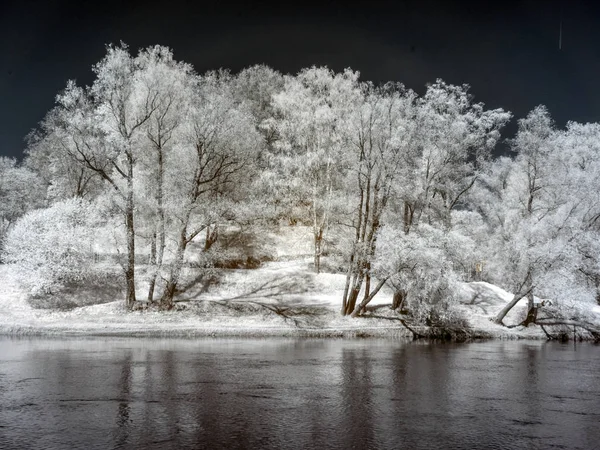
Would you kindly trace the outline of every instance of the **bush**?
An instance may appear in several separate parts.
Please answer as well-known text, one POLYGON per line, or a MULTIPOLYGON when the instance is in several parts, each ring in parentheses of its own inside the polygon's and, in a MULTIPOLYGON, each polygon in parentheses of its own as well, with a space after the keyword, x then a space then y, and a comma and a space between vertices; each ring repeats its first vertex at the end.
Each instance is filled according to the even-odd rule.
POLYGON ((3 258, 6 263, 17 265, 20 282, 35 296, 55 293, 68 286, 99 276, 102 270, 93 260, 93 245, 98 230, 102 224, 101 219, 93 205, 81 199, 70 199, 55 204, 49 208, 31 211, 17 221, 6 237, 3 258))

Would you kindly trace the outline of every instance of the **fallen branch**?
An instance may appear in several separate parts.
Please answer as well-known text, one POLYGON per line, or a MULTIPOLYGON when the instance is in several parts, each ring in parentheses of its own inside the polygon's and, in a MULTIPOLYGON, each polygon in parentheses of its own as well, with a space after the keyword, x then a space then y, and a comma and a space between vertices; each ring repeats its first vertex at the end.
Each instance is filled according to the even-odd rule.
POLYGON ((402 325, 410 331, 413 335, 413 339, 425 338, 426 336, 419 333, 414 330, 409 326, 408 325, 404 319, 399 318, 398 320, 400 321, 402 325))
POLYGON ((539 324, 542 330, 545 334, 548 340, 555 340, 556 338, 557 337, 553 336, 546 331, 543 324, 539 324))
MULTIPOLYGON (((596 342, 600 341, 600 329, 597 329, 594 325, 579 321, 571 319, 541 318, 542 319, 537 319, 534 323, 541 326, 547 336, 550 336, 542 326, 571 326, 578 327, 585 330, 590 333, 593 337, 596 342)), ((552 339, 556 339, 554 336, 552 339)))

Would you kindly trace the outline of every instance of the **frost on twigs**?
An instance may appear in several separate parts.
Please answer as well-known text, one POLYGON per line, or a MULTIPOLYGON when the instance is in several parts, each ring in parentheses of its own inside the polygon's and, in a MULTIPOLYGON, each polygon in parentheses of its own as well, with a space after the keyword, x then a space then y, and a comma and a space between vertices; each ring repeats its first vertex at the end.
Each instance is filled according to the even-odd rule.
POLYGON ((5 241, 4 252, 4 259, 7 263, 15 265, 19 281, 26 287, 33 296, 57 293, 68 286, 93 280, 100 281, 106 273, 113 272, 111 268, 95 262, 94 247, 98 231, 104 224, 104 220, 93 205, 81 199, 69 199, 55 204, 50 208, 31 211, 21 218, 10 230, 5 241))
POLYGON ((569 123, 560 130, 542 105, 520 120, 516 136, 509 141, 511 156, 495 158, 502 131, 512 114, 476 102, 467 85, 453 85, 437 79, 421 94, 397 82, 374 85, 349 68, 338 73, 325 67, 309 67, 294 75, 283 75, 265 66, 254 66, 235 74, 223 69, 200 74, 164 46, 150 46, 134 53, 125 45, 107 47, 106 54, 93 68, 95 78, 87 88, 70 80, 37 130, 29 135, 24 163, 0 159, 0 245, 4 245, 3 260, 15 266, 21 283, 39 300, 61 307, 88 302, 75 299, 75 292, 97 291, 98 297, 125 296, 125 310, 154 305, 169 312, 185 301, 219 300, 218 308, 254 308, 285 322, 317 305, 341 311, 340 324, 371 313, 370 307, 386 302, 411 327, 463 329, 463 312, 470 323, 485 317, 485 326, 510 332, 507 326, 523 324, 541 333, 534 323, 574 320, 594 322, 600 291, 600 125, 569 123), (466 282, 489 282, 512 294, 498 302, 456 301, 466 282), (537 298, 552 299, 555 308, 549 318, 534 309, 537 298), (115 293, 101 288, 105 278, 115 293))

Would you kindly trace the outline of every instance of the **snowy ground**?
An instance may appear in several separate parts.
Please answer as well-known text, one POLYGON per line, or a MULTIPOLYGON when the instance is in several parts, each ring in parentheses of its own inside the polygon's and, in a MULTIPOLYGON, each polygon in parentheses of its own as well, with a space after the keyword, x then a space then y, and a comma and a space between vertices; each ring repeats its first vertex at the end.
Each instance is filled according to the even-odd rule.
MULTIPOLYGON (((386 306, 391 304, 392 293, 384 287, 370 304, 371 308, 381 306, 367 317, 353 319, 340 316, 341 301, 345 280, 344 275, 328 273, 314 274, 311 267, 310 230, 306 227, 286 227, 275 232, 264 233, 250 250, 251 256, 258 256, 266 248, 276 250, 270 254, 276 261, 264 263, 257 269, 222 270, 218 284, 207 287, 201 284, 193 285, 178 297, 177 310, 168 312, 152 310, 126 311, 121 294, 113 302, 114 288, 94 297, 104 296, 103 303, 78 307, 65 311, 33 308, 27 299, 27 294, 18 284, 14 269, 10 266, 0 265, 0 334, 120 335, 175 336, 371 336, 412 337, 411 333, 399 322, 397 314, 386 306)), ((460 308, 467 319, 473 336, 513 339, 545 339, 543 331, 538 326, 509 328, 494 324, 490 321, 513 296, 496 286, 483 282, 463 283, 460 308)), ((522 300, 505 318, 505 324, 517 324, 525 315, 526 301, 522 300)), ((82 298, 80 304, 94 303, 93 299, 82 298)), ((194 279, 193 270, 188 268, 187 279, 194 279)), ((596 307, 596 319, 600 324, 600 307, 596 307)), ((140 288, 139 299, 146 295, 140 288)))
MULTIPOLYGON (((389 320, 365 319, 353 319, 340 316, 339 311, 343 277, 329 274, 314 275, 309 272, 307 264, 303 260, 277 263, 267 263, 264 268, 253 270, 231 270, 222 284, 227 288, 211 290, 197 298, 192 295, 191 301, 177 303, 186 307, 182 310, 168 312, 152 311, 126 312, 123 300, 96 305, 75 308, 69 311, 54 311, 46 309, 35 309, 28 304, 26 293, 18 286, 13 267, 0 264, 0 334, 47 334, 208 336, 214 335, 247 336, 271 335, 286 336, 344 336, 373 335, 408 336, 406 330, 400 325, 390 325, 389 320), (259 304, 285 311, 288 307, 298 313, 293 319, 284 317, 259 304), (221 302, 232 306, 221 306, 221 302)), ((386 301, 383 295, 379 302, 386 301)))
MULTIPOLYGON (((176 336, 378 336, 408 337, 412 336, 395 318, 394 314, 386 306, 378 309, 374 317, 353 319, 339 315, 340 301, 344 285, 344 276, 326 273, 318 275, 311 272, 308 259, 267 263, 257 270, 232 270, 227 272, 220 285, 203 293, 187 292, 184 302, 177 303, 185 309, 170 312, 148 311, 127 312, 121 299, 112 302, 60 311, 34 308, 28 303, 26 293, 18 286, 12 266, 0 265, 0 333, 25 335, 30 334, 176 336)), ((495 286, 482 282, 463 284, 462 308, 475 335, 512 339, 525 338, 536 339, 545 338, 539 327, 519 327, 510 329, 494 324, 489 320, 511 299, 511 294, 495 286)), ((521 302, 506 318, 505 323, 516 323, 524 314, 525 303, 521 302)), ((390 305, 391 292, 382 290, 369 306, 390 305)))

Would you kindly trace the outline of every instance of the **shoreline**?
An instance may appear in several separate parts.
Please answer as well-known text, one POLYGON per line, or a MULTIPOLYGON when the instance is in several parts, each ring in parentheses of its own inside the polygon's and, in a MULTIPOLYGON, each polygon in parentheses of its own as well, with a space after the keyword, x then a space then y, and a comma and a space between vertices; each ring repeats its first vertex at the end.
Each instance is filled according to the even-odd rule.
MULTIPOLYGON (((302 261, 272 262, 257 270, 233 270, 228 272, 229 283, 200 296, 186 299, 176 310, 162 311, 153 309, 127 310, 123 301, 117 300, 66 309, 46 309, 32 306, 26 293, 19 284, 11 267, 0 265, 0 336, 17 337, 113 337, 156 338, 296 338, 351 339, 372 338, 418 340, 476 341, 481 340, 526 340, 539 341, 548 339, 540 326, 508 328, 494 323, 490 320, 512 295, 496 286, 481 282, 464 283, 461 301, 455 305, 458 316, 462 321, 444 328, 409 325, 416 334, 397 321, 401 317, 390 308, 392 293, 384 291, 372 302, 370 311, 358 319, 340 315, 338 303, 343 287, 344 278, 334 274, 313 275, 302 261), (243 296, 244 292, 252 292, 255 284, 266 280, 293 280, 301 288, 293 291, 280 291, 273 295, 268 292, 253 297, 243 296)), ((511 312, 506 323, 518 323, 526 305, 522 303, 511 312)), ((581 331, 576 335, 577 339, 594 340, 581 331)))
MULTIPOLYGON (((235 326, 219 326, 215 324, 203 328, 193 327, 154 327, 146 329, 104 326, 75 329, 58 326, 44 326, 29 324, 16 325, 11 327, 0 326, 0 337, 51 337, 62 338, 105 337, 142 339, 147 338, 165 338, 170 339, 187 338, 194 339, 199 338, 206 339, 215 338, 266 339, 273 338, 314 339, 378 339, 467 342, 494 340, 508 341, 513 340, 527 340, 536 341, 547 340, 546 336, 541 333, 524 333, 507 328, 505 333, 493 335, 486 331, 473 329, 467 330, 469 334, 460 339, 453 338, 447 339, 431 336, 415 338, 411 332, 404 327, 376 326, 359 326, 339 328, 322 328, 272 327, 266 328, 235 326)), ((421 329, 424 334, 429 330, 421 329)))

